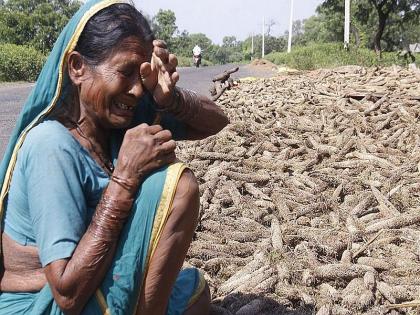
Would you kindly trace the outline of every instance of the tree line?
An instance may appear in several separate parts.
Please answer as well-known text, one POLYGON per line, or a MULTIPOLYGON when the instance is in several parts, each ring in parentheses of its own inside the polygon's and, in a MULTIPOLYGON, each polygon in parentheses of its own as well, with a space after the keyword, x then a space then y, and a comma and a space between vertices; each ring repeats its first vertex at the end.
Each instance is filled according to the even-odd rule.
POLYGON ((9 1, 0 0, 0 43, 9 43, 19 45, 27 45, 35 48, 46 55, 52 48, 61 31, 69 20, 82 4, 78 1, 64 0, 7 0, 9 1))
MULTIPOLYGON (((420 42, 420 0, 353 0, 351 8, 351 47, 359 47, 373 49, 379 53, 383 51, 393 51, 405 48, 408 44, 420 42)), ((60 32, 69 19, 82 4, 77 0, 0 0, 0 44, 9 43, 19 45, 28 45, 45 54, 49 52, 60 32)), ((261 51, 262 35, 249 37, 242 41, 238 40, 235 36, 225 36, 221 45, 216 45, 204 33, 191 34, 184 30, 179 30, 176 24, 176 17, 174 12, 170 10, 160 10, 155 16, 151 17, 146 15, 157 37, 166 41, 170 49, 179 56, 190 58, 193 46, 197 44, 204 50, 203 58, 211 63, 221 64, 249 60, 253 57, 258 57, 261 51)), ((319 43, 342 42, 344 34, 343 24, 344 18, 344 0, 325 0, 317 8, 315 15, 305 20, 293 21, 293 45, 304 46, 313 43, 319 43)), ((286 51, 288 31, 278 37, 271 34, 275 21, 270 21, 267 26, 265 37, 265 53, 286 51)))

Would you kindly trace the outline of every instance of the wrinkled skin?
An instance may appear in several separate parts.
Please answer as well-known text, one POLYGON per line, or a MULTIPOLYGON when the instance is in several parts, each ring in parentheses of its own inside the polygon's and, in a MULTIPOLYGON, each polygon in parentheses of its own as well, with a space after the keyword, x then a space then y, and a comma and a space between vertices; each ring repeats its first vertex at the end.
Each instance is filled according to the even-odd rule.
MULTIPOLYGON (((173 102, 173 90, 179 78, 176 71, 177 61, 176 57, 169 53, 164 42, 156 40, 151 43, 142 43, 138 39, 130 37, 123 41, 117 50, 97 67, 90 67, 78 52, 74 51, 68 57, 68 74, 78 92, 68 121, 78 122, 83 136, 73 127, 69 127, 70 131, 100 165, 104 165, 104 159, 109 159, 108 148, 110 130, 117 128, 124 128, 130 125, 133 117, 133 108, 147 88, 160 108, 164 108, 173 102)), ((40 266, 37 248, 29 246, 21 246, 3 234, 4 261, 4 275, 0 281, 1 291, 21 292, 38 291, 48 282, 58 305, 67 314, 79 314, 88 300, 99 286, 112 260, 118 241, 106 242, 98 238, 87 229, 71 258, 54 261, 44 268, 40 266)), ((199 195, 197 182, 191 171, 184 171, 177 188, 171 214, 164 229, 155 254, 152 258, 138 310, 138 314, 164 314, 167 302, 172 286, 181 267, 197 223, 199 195)), ((157 125, 142 124, 127 131, 120 150, 118 162, 113 174, 124 179, 129 188, 124 188, 111 180, 103 195, 124 206, 133 199, 145 175, 158 168, 174 161, 176 144, 170 132, 157 125)), ((187 139, 202 139, 219 131, 228 124, 228 119, 219 107, 206 97, 198 96, 202 109, 195 121, 187 122, 187 139)), ((204 314, 208 312, 210 295, 207 287, 197 303, 187 310, 186 314, 204 314)), ((99 216, 103 214, 99 206, 96 211, 99 216)), ((72 126, 66 121, 60 121, 67 126, 72 126)))

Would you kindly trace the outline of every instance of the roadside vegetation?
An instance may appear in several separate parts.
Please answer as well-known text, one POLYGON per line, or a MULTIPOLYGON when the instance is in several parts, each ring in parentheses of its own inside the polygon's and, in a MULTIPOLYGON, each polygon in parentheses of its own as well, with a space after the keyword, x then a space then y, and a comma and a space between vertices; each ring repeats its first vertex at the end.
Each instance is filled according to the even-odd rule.
POLYGON ((306 46, 298 46, 294 47, 291 53, 283 52, 272 52, 264 58, 278 65, 283 65, 291 68, 305 70, 313 70, 323 68, 331 68, 348 65, 357 65, 366 67, 377 66, 390 66, 394 64, 404 66, 408 64, 408 60, 398 56, 397 52, 382 52, 380 60, 374 50, 363 48, 345 50, 342 43, 313 43, 306 46))
MULTIPOLYGON (((342 65, 383 66, 393 64, 406 65, 411 59, 397 57, 398 52, 408 48, 409 44, 420 43, 420 4, 418 0, 364 0, 352 1, 351 16, 351 39, 349 51, 344 50, 341 43, 343 38, 344 0, 324 0, 318 7, 315 15, 305 20, 296 20, 293 24, 293 48, 290 54, 286 54, 288 31, 278 37, 272 34, 276 21, 268 21, 265 36, 265 51, 267 59, 277 64, 300 69, 314 69, 322 67, 329 68, 342 65)), ((81 2, 76 0, 0 0, 0 81, 35 80, 43 62, 50 51, 63 27, 80 6, 81 2)), ((150 23, 157 37, 166 41, 171 51, 178 56, 180 66, 192 66, 192 49, 197 43, 203 50, 203 66, 231 63, 243 63, 261 57, 262 45, 262 35, 249 37, 242 41, 233 36, 225 36, 221 45, 214 44, 204 33, 192 34, 178 28, 175 13, 170 10, 160 10, 154 17, 146 16, 150 23)), ((417 53, 417 65, 420 57, 417 53)))
POLYGON ((32 46, 9 44, 0 44, 0 81, 35 81, 39 73, 46 58, 44 54, 32 46))

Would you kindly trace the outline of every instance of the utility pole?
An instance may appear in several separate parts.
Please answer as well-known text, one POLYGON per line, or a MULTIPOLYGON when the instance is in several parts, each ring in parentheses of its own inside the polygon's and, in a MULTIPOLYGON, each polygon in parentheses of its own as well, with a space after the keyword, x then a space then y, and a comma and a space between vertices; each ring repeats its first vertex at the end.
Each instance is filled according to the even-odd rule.
POLYGON ((291 51, 292 38, 293 24, 293 16, 294 4, 294 0, 291 0, 290 14, 289 29, 288 44, 288 48, 287 52, 290 53, 291 51))
POLYGON ((262 58, 264 58, 265 54, 265 17, 263 17, 262 32, 262 58))
POLYGON ((251 60, 253 60, 254 50, 254 36, 252 32, 251 37, 251 60))
POLYGON ((347 49, 349 48, 350 34, 350 0, 345 0, 345 16, 344 35, 344 48, 347 49))

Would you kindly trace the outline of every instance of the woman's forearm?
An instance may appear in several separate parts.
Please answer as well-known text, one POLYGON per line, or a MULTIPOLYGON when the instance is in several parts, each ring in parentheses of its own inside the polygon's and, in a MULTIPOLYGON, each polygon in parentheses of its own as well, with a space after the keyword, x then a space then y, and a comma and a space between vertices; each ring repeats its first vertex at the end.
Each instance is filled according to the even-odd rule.
POLYGON ((229 120, 220 107, 216 105, 213 101, 206 97, 189 90, 188 89, 176 88, 175 91, 175 98, 172 105, 168 110, 173 116, 187 125, 187 140, 199 140, 215 134, 222 130, 229 122, 229 120))
POLYGON ((57 303, 66 314, 79 314, 84 306, 100 285, 113 259, 120 233, 126 219, 130 213, 133 200, 132 198, 122 198, 122 196, 127 195, 127 191, 111 180, 109 185, 105 191, 97 207, 91 222, 86 232, 80 241, 72 256, 69 260, 58 260, 48 265, 45 269, 46 275, 54 296, 57 303))

